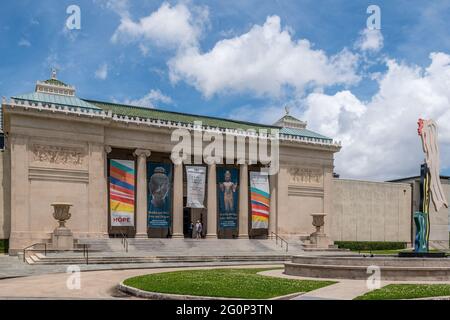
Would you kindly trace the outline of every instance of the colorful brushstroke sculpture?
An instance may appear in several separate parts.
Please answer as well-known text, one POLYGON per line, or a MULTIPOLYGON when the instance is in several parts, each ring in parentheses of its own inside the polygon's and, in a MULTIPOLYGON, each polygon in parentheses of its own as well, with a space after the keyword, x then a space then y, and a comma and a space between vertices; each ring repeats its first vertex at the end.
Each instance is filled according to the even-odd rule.
POLYGON ((135 200, 135 165, 134 161, 126 160, 120 160, 110 159, 110 185, 109 183, 110 190, 110 204, 111 226, 115 227, 126 226, 134 226, 135 200))
POLYGON ((415 252, 421 253, 429 251, 430 221, 429 210, 430 204, 430 200, 432 201, 436 212, 440 210, 444 206, 449 207, 441 184, 440 175, 439 150, 437 140, 437 124, 432 120, 419 119, 418 124, 418 133, 421 138, 423 150, 425 154, 425 163, 421 165, 420 194, 420 198, 419 211, 414 213, 414 221, 416 226, 415 247, 415 252))
POLYGON ((270 204, 270 200, 269 179, 268 174, 254 171, 250 171, 250 197, 251 203, 252 225, 252 229, 268 229, 269 221, 270 204))

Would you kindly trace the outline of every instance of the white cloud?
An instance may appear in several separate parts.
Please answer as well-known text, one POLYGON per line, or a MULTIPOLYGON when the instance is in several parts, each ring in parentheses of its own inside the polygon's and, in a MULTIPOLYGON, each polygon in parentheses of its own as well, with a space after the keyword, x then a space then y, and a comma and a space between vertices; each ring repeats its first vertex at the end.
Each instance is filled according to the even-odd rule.
POLYGON ((22 38, 18 43, 19 46, 26 47, 31 47, 31 45, 30 41, 29 41, 26 39, 22 38))
POLYGON ((145 45, 141 43, 140 45, 139 43, 139 49, 142 55, 144 56, 148 56, 149 54, 150 48, 149 50, 148 46, 145 45))
POLYGON ((165 1, 159 8, 159 9, 148 16, 142 18, 137 22, 133 21, 129 14, 127 14, 123 6, 120 7, 121 22, 112 37, 113 42, 151 41, 158 46, 162 47, 177 48, 182 48, 197 45, 198 40, 201 35, 204 25, 208 22, 208 9, 204 7, 197 7, 193 6, 190 10, 185 3, 180 3, 172 6, 165 1))
POLYGON ((394 60, 387 61, 388 70, 379 78, 379 91, 367 102, 361 101, 349 91, 342 91, 332 95, 312 93, 305 100, 306 110, 302 118, 308 121, 309 128, 342 141, 344 146, 336 156, 336 171, 344 177, 377 179, 382 180, 419 174, 419 165, 424 160, 420 140, 417 134, 417 118, 432 118, 438 123, 441 155, 441 164, 446 167, 450 166, 450 92, 450 55, 442 53, 431 53, 431 64, 425 69, 419 67, 402 64, 394 60))
POLYGON ((108 65, 105 63, 104 63, 99 66, 99 67, 95 72, 95 76, 97 79, 104 80, 107 78, 108 74, 108 65))
POLYGON ((169 62, 170 75, 173 82, 183 80, 192 85, 207 97, 223 92, 242 92, 249 91, 259 95, 279 96, 286 86, 294 88, 298 92, 302 92, 307 86, 322 87, 338 84, 353 84, 360 80, 355 71, 358 57, 346 49, 333 56, 328 56, 324 51, 313 49, 311 43, 306 39, 295 41, 287 29, 282 29, 279 16, 270 16, 263 25, 254 25, 249 32, 233 38, 221 40, 215 44, 211 51, 204 53, 194 46, 181 52, 169 62))
POLYGON ((384 39, 381 30, 375 29, 370 29, 366 28, 360 32, 360 36, 356 42, 355 47, 363 51, 376 52, 377 52, 383 47, 384 43, 384 39))
POLYGON ((172 104, 173 100, 168 96, 164 95, 159 89, 156 90, 152 89, 146 95, 141 98, 132 100, 127 99, 126 101, 125 99, 125 104, 136 106, 139 106, 149 108, 156 108, 155 104, 159 102, 166 104, 172 104))

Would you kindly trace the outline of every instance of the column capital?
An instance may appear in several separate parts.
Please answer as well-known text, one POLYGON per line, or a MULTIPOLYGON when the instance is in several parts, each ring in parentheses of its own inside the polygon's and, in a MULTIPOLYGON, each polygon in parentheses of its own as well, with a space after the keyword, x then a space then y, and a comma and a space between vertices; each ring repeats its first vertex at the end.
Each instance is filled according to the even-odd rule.
POLYGON ((146 158, 150 156, 151 155, 151 151, 146 149, 137 149, 134 151, 134 155, 140 157, 144 157, 146 158))

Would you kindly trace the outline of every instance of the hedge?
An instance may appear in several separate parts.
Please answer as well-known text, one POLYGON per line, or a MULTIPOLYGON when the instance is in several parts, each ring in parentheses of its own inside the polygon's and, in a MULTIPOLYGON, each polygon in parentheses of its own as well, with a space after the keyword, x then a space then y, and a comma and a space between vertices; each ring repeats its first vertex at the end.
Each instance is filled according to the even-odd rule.
POLYGON ((335 241, 334 244, 343 249, 348 249, 356 251, 375 250, 389 250, 406 249, 406 242, 392 242, 370 241, 335 241))
POLYGON ((7 239, 3 239, 5 240, 0 239, 0 253, 7 253, 9 248, 9 240, 7 239))

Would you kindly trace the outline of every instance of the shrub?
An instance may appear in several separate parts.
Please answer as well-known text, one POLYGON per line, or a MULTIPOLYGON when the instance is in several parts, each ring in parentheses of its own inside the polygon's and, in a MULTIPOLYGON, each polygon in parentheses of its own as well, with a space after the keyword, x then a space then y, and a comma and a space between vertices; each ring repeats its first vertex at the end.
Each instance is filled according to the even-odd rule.
POLYGON ((335 245, 336 245, 340 248, 344 249, 348 249, 356 251, 377 250, 389 250, 406 249, 406 242, 393 242, 371 241, 335 241, 335 245))
POLYGON ((0 239, 0 253, 7 253, 9 248, 9 240, 7 239, 0 239))

